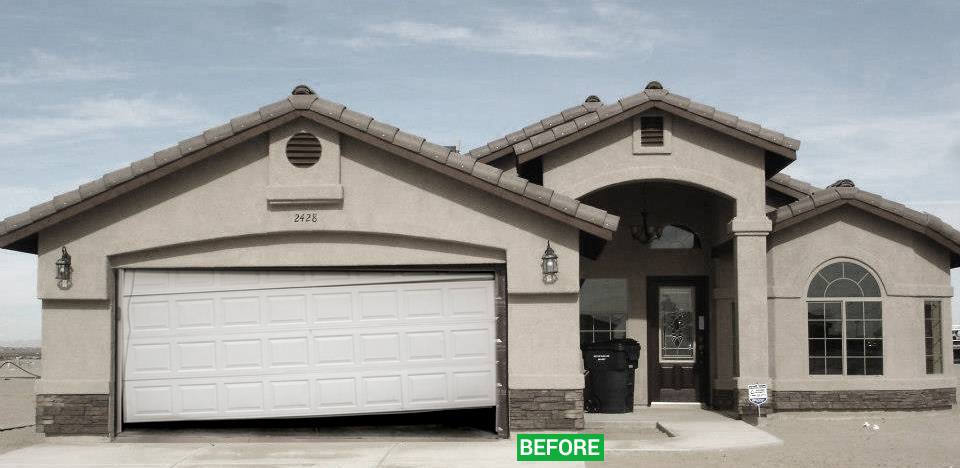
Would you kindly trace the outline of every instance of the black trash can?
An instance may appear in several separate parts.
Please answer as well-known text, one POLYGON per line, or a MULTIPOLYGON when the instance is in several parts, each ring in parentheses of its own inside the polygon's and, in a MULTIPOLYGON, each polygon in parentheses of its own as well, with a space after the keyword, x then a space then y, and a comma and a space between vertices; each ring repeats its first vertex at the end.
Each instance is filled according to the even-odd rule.
POLYGON ((632 339, 618 339, 610 341, 600 342, 584 345, 582 349, 585 371, 584 410, 591 413, 627 413, 633 411, 635 374, 640 352, 640 344, 632 339))

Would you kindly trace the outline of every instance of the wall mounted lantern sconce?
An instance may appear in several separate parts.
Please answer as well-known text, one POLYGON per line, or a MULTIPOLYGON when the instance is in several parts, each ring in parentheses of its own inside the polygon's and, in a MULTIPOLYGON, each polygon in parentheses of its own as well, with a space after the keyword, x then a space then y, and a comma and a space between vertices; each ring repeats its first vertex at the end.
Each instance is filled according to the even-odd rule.
POLYGON ((58 281, 58 287, 61 289, 67 289, 71 287, 72 283, 71 276, 73 271, 71 263, 71 257, 68 253, 65 245, 61 250, 61 257, 55 262, 56 266, 56 278, 58 281))
POLYGON ((551 246, 549 240, 547 247, 541 259, 542 260, 541 265, 544 283, 551 284, 555 283, 559 277, 557 276, 558 270, 558 258, 551 246))

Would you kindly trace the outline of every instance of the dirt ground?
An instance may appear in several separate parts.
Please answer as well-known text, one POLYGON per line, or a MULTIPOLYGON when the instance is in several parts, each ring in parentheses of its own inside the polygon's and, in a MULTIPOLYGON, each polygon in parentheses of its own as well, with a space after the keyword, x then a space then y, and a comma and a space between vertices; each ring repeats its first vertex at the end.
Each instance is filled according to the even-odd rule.
POLYGON ((604 462, 587 462, 588 467, 612 466, 635 467, 732 467, 749 466, 753 468, 774 467, 960 467, 960 409, 941 411, 913 412, 822 412, 776 414, 762 428, 785 442, 782 446, 766 448, 695 452, 623 452, 607 453, 604 462), (870 427, 864 427, 864 422, 869 422, 870 427))

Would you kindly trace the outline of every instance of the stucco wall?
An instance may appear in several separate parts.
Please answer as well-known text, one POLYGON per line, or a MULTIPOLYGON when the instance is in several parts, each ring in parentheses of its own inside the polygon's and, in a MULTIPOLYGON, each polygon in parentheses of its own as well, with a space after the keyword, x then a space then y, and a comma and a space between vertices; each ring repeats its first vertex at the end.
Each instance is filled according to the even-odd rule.
POLYGON ((776 390, 914 389, 956 387, 950 356, 950 297, 953 293, 950 283, 949 258, 947 251, 920 234, 851 207, 845 207, 826 213, 806 222, 771 234, 769 246, 769 308, 773 358, 771 364, 776 390), (880 376, 808 376, 807 313, 805 295, 811 277, 828 264, 845 259, 861 263, 874 273, 883 290, 883 342, 884 374, 880 376), (942 330, 944 373, 939 375, 925 374, 923 304, 927 299, 940 300, 943 307, 942 330))
POLYGON ((758 148, 685 120, 669 116, 672 133, 667 154, 634 154, 634 126, 632 121, 626 121, 560 149, 544 158, 544 185, 576 198, 605 187, 638 180, 666 180, 695 185, 722 194, 737 201, 737 216, 746 218, 763 217, 765 203, 764 153, 758 148))
MULTIPOLYGON (((45 372, 40 393, 103 393, 109 386, 111 353, 100 348, 113 342, 109 326, 112 313, 113 267, 324 267, 506 263, 509 294, 574 294, 578 289, 577 230, 449 178, 346 137, 338 138, 343 202, 295 209, 267 208, 268 187, 278 183, 276 170, 271 174, 268 147, 282 151, 283 145, 269 144, 302 128, 311 129, 315 123, 299 120, 130 193, 40 233, 38 291, 45 304, 44 320, 45 372), (62 245, 66 245, 73 257, 73 286, 65 291, 56 287, 53 267, 62 245), (554 284, 543 284, 539 261, 549 238, 560 260, 560 279, 554 284), (81 300, 90 307, 83 312, 96 320, 81 320, 79 314, 53 308, 65 301, 81 300), (297 213, 311 213, 311 222, 295 222, 297 213)), ((547 341, 543 353, 552 356, 552 374, 572 382, 579 373, 579 353, 562 340, 547 341)), ((541 375, 543 361, 538 354, 520 354, 510 351, 510 375, 541 375)), ((564 302, 556 306, 558 326, 576 330, 576 302, 564 302)), ((529 318, 524 312, 511 312, 509 326, 523 329, 529 318)), ((335 183, 329 178, 318 177, 325 184, 335 183)), ((304 171, 331 167, 322 164, 304 171)))

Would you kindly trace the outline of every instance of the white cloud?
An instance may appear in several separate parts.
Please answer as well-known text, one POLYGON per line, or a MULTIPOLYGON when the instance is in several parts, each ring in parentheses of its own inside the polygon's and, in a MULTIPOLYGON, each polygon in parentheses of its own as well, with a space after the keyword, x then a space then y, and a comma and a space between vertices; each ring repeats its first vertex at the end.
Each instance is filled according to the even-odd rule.
MULTIPOLYGON (((886 186, 897 184, 903 185, 901 193, 917 193, 914 199, 930 198, 929 191, 936 188, 930 184, 947 182, 948 176, 960 172, 960 135, 955 130, 960 127, 960 112, 922 113, 873 114, 867 119, 862 112, 856 117, 845 117, 817 107, 817 123, 802 122, 792 126, 803 136, 802 157, 787 171, 798 177, 821 185, 840 178, 850 178, 866 190, 870 190, 871 185, 886 186)), ((952 183, 938 188, 956 186, 952 183)))
POLYGON ((522 15, 514 11, 487 15, 483 26, 452 25, 421 21, 399 20, 365 26, 366 34, 339 40, 339 44, 356 49, 387 46, 409 46, 427 44, 440 44, 477 51, 523 56, 534 56, 552 58, 598 58, 629 54, 636 59, 649 56, 657 42, 671 40, 674 36, 661 27, 656 17, 626 5, 596 2, 585 11, 545 10, 536 15, 522 15))
POLYGON ((52 137, 67 140, 120 129, 139 128, 163 128, 185 125, 194 125, 211 120, 207 112, 197 107, 182 97, 162 98, 155 95, 147 95, 135 98, 119 98, 110 96, 92 99, 88 98, 80 99, 64 104, 39 108, 44 114, 19 117, 0 117, 0 146, 6 147, 26 144, 52 137))
POLYGON ((66 57, 53 54, 39 50, 33 49, 29 60, 24 63, 17 64, 8 62, 0 63, 0 85, 78 81, 113 80, 120 80, 132 77, 132 73, 115 64, 95 62, 89 59, 66 57))

